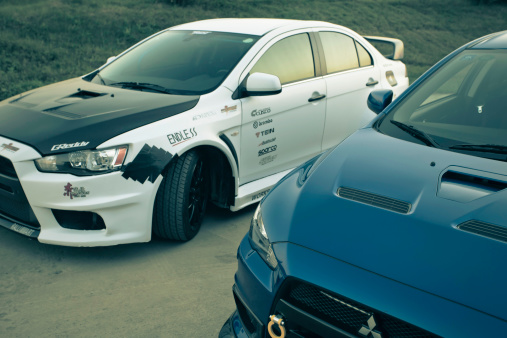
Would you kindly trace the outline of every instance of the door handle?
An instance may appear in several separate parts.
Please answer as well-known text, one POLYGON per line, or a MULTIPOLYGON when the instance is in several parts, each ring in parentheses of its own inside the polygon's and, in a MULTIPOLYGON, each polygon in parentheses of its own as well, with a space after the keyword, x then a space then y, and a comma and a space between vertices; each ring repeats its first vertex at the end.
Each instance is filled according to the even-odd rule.
POLYGON ((366 86, 373 86, 379 83, 378 81, 373 79, 374 78, 369 78, 367 84, 366 82, 366 86))
POLYGON ((309 101, 307 102, 312 102, 320 100, 325 98, 327 96, 324 94, 320 94, 320 95, 313 96, 307 100, 309 101))

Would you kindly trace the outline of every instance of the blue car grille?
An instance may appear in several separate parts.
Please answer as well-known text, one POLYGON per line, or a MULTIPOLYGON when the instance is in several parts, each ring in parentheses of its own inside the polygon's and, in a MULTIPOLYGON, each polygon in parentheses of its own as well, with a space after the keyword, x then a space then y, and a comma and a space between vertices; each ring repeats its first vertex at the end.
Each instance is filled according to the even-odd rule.
POLYGON ((411 204, 407 202, 402 201, 384 196, 360 190, 347 187, 340 187, 337 191, 337 195, 343 198, 363 203, 381 208, 400 213, 407 214, 411 209, 411 204))
POLYGON ((299 318, 284 317, 289 312, 283 313, 283 308, 287 308, 287 305, 277 306, 275 312, 280 312, 284 318, 288 329, 302 336, 320 337, 330 335, 322 332, 315 332, 315 324, 304 326, 308 319, 300 317, 302 313, 309 318, 316 318, 320 322, 324 322, 327 326, 336 328, 336 332, 341 332, 341 335, 361 337, 366 335, 371 336, 368 332, 373 331, 381 337, 407 337, 438 337, 438 336, 413 325, 342 296, 298 280, 290 279, 283 285, 278 304, 290 304, 290 308, 297 308, 299 318), (361 329, 365 330, 364 335, 360 334, 361 329))
POLYGON ((505 242, 507 242, 507 228, 505 227, 480 221, 476 220, 469 220, 457 226, 458 229, 480 235, 486 237, 505 242))

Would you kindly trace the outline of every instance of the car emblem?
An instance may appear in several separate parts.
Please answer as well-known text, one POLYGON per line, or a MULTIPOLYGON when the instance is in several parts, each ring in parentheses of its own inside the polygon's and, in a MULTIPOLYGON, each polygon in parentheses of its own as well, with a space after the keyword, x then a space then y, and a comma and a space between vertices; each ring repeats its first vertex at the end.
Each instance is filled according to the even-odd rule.
POLYGON ((477 106, 477 110, 480 115, 483 111, 483 106, 477 106))
POLYGON ((361 328, 358 332, 365 337, 382 338, 382 334, 378 331, 374 330, 376 326, 376 322, 375 322, 373 314, 372 313, 370 317, 367 321, 367 325, 363 324, 361 328))

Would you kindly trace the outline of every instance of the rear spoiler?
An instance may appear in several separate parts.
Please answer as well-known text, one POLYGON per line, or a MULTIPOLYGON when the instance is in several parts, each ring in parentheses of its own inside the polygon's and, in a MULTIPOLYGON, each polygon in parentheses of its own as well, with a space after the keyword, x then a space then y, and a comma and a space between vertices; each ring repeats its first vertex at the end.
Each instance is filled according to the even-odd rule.
POLYGON ((376 48, 387 58, 394 60, 399 60, 403 59, 404 55, 404 45, 402 41, 398 39, 392 38, 372 36, 364 36, 365 39, 372 44, 376 48))

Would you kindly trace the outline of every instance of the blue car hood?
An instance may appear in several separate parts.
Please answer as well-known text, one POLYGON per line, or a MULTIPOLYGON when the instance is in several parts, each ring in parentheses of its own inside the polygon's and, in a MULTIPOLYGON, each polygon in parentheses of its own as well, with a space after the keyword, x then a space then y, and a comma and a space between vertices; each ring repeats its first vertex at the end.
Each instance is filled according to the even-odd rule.
POLYGON ((263 204, 262 213, 271 242, 291 242, 371 272, 505 320, 507 316, 505 304, 507 297, 505 261, 507 257, 507 243, 461 230, 456 227, 466 221, 474 220, 506 227, 507 191, 500 188, 491 189, 476 182, 507 182, 507 163, 433 148, 393 138, 368 128, 356 132, 333 151, 315 170, 305 182, 301 184, 301 170, 286 178, 277 189, 272 190, 263 204), (409 203, 409 212, 392 211, 389 202, 379 207, 338 196, 337 190, 344 187, 396 202, 409 203), (471 177, 480 177, 475 182, 471 177))

